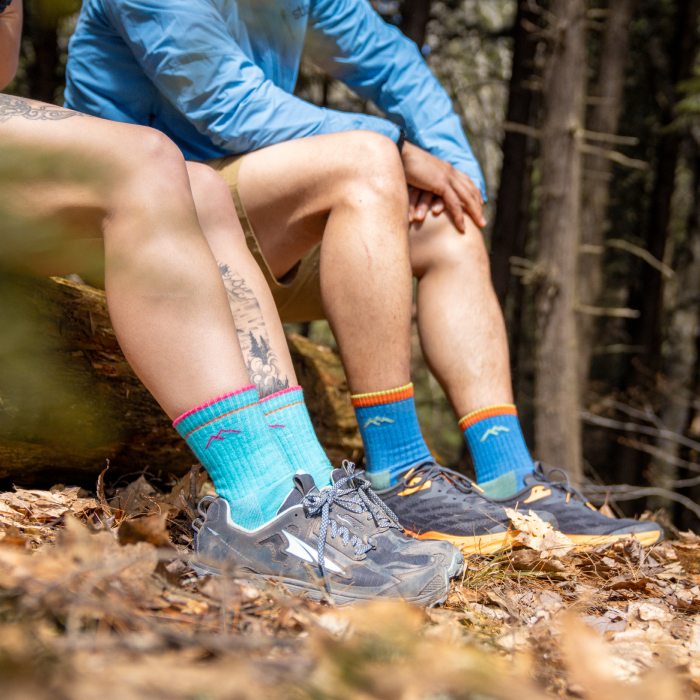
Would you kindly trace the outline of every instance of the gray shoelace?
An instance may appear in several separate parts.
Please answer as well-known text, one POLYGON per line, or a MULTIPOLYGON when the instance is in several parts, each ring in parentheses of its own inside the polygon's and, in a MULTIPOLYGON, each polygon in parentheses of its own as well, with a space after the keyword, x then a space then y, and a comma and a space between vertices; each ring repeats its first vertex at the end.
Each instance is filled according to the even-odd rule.
POLYGON ((537 480, 572 495, 576 499, 589 506, 588 501, 581 491, 572 485, 568 474, 564 469, 557 467, 549 468, 548 473, 545 473, 544 468, 541 462, 536 462, 534 473, 537 480), (554 475, 562 476, 562 480, 553 481, 551 477, 554 475))
POLYGON ((352 546, 356 556, 362 556, 373 548, 373 544, 365 542, 346 527, 338 524, 330 515, 332 507, 336 504, 347 510, 358 514, 368 511, 373 515, 376 524, 381 527, 395 526, 399 527, 396 517, 371 490, 369 482, 355 474, 355 465, 347 461, 343 463, 346 475, 337 480, 332 487, 322 489, 319 493, 307 493, 302 500, 302 504, 308 517, 321 517, 317 548, 319 569, 324 579, 326 590, 330 594, 330 584, 325 567, 325 553, 326 541, 329 530, 331 538, 340 537, 344 544, 352 546))
POLYGON ((443 477, 457 489, 464 493, 471 493, 475 491, 473 482, 468 478, 462 474, 432 461, 421 464, 409 471, 403 478, 406 485, 410 482, 410 486, 414 487, 439 477, 443 477))

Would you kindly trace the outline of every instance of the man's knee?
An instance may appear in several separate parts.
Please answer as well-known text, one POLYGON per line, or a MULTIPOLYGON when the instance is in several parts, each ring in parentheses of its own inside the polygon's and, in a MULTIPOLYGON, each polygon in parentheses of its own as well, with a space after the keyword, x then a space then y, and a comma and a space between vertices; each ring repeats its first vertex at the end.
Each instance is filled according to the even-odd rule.
POLYGON ((482 231, 469 218, 465 218, 465 233, 460 233, 447 215, 443 213, 435 218, 430 213, 422 225, 412 227, 410 239, 411 258, 415 273, 420 276, 432 269, 441 268, 458 268, 467 269, 471 275, 480 274, 490 277, 490 260, 482 231))
POLYGON ((374 132, 366 131, 355 131, 339 135, 338 155, 340 160, 339 167, 340 194, 355 201, 359 198, 364 201, 376 199, 396 205, 407 204, 407 187, 399 151, 395 143, 390 139, 374 132))

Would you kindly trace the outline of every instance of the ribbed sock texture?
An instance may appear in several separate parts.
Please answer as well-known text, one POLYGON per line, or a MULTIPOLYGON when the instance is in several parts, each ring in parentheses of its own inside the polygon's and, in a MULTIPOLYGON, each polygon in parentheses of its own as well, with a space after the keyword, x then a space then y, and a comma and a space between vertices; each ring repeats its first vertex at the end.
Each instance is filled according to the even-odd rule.
POLYGON ((382 489, 395 484, 399 475, 415 465, 433 459, 422 435, 416 411, 412 383, 392 390, 351 396, 365 449, 366 467, 367 474, 375 488, 382 489))
POLYGON ((265 417, 268 427, 294 470, 310 474, 319 488, 330 484, 332 466, 315 433, 304 399, 302 388, 297 386, 280 391, 264 398, 259 402, 265 417))
POLYGON ((534 465, 523 436, 515 405, 497 405, 483 408, 464 416, 459 422, 470 450, 479 484, 490 482, 512 472, 515 478, 512 482, 514 491, 523 488, 524 484, 523 478, 534 470, 534 465))
POLYGON ((279 507, 293 487, 292 477, 294 472, 276 441, 271 438, 255 387, 251 386, 215 399, 184 414, 175 420, 173 424, 210 475, 218 494, 230 503, 232 517, 235 523, 247 529, 255 529, 274 518, 279 507))

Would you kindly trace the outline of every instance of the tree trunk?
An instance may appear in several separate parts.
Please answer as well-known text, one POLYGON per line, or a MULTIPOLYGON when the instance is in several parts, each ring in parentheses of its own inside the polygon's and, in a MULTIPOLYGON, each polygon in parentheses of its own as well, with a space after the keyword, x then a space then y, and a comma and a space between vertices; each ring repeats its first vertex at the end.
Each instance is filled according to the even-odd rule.
MULTIPOLYGON (((109 320, 103 291, 57 277, 47 281, 21 282, 23 310, 15 319, 30 320, 39 333, 30 343, 16 344, 12 372, 5 361, 0 368, 0 480, 27 485, 50 485, 63 480, 91 485, 109 458, 111 478, 144 470, 157 474, 182 474, 196 461, 157 404, 135 376, 121 353, 109 320), (22 362, 22 358, 32 357, 34 341, 49 339, 51 352, 45 356, 55 363, 47 372, 33 360, 22 362)), ((304 385, 309 408, 320 438, 334 462, 344 458, 357 459, 361 452, 361 444, 342 368, 336 353, 296 335, 288 338, 300 382, 304 385)), ((0 308, 0 316, 8 317, 7 305, 0 308)), ((4 328, 16 329, 19 323, 3 324, 4 328)))
POLYGON ((581 431, 579 415, 578 326, 576 314, 576 276, 580 236, 581 168, 580 146, 586 78, 585 0, 553 0, 551 11, 553 40, 544 84, 543 103, 544 115, 542 131, 542 206, 540 247, 538 266, 541 276, 537 293, 538 336, 536 349, 535 426, 537 455, 545 462, 565 467, 575 481, 581 479, 581 431))
MULTIPOLYGON (((522 132, 506 130, 502 147, 503 159, 491 245, 491 264, 493 284, 501 304, 505 306, 510 282, 510 259, 514 256, 524 257, 527 222, 531 160, 528 154, 528 137, 522 132)), ((538 18, 529 0, 519 0, 513 33, 513 53, 506 120, 510 123, 526 125, 531 124, 534 102, 532 88, 526 83, 533 77, 535 55, 538 43, 531 30, 538 18)))
MULTIPOLYGON (((693 203, 685 237, 678 252, 674 278, 670 283, 667 297, 673 306, 667 312, 667 330, 662 369, 664 404, 660 412, 661 424, 675 434, 685 434, 689 424, 694 400, 693 392, 697 357, 697 345, 700 334, 700 140, 695 139, 692 143, 693 203)), ((674 460, 681 456, 679 444, 671 440, 659 439, 656 446, 668 459, 655 459, 651 464, 649 479, 651 485, 674 491, 678 470, 674 460)), ((671 508, 673 504, 669 499, 658 497, 650 501, 650 506, 671 508)))
MULTIPOLYGON (((597 99, 589 115, 587 125, 588 131, 612 135, 617 133, 623 104, 626 65, 628 56, 629 28, 638 0, 616 0, 609 3, 608 16, 603 37, 598 78, 593 92, 597 99)), ((612 162, 602 155, 587 155, 584 159, 583 188, 583 200, 586 204, 582 211, 581 243, 592 249, 584 253, 579 268, 579 288, 578 297, 581 304, 598 306, 604 285, 603 255, 606 231, 612 169, 612 162)), ((595 339, 596 322, 593 316, 582 314, 579 320, 579 355, 581 391, 584 396, 595 339)), ((604 142, 593 141, 594 146, 604 146, 604 142)))
POLYGON ((427 26, 430 16, 431 0, 404 0, 401 6, 401 29, 404 34, 415 42, 420 49, 425 41, 427 26))
MULTIPOLYGON (((666 77, 667 82, 662 100, 659 129, 660 135, 656 151, 656 163, 646 235, 646 248, 657 259, 663 260, 666 252, 681 137, 679 130, 671 127, 676 115, 676 106, 679 99, 678 86, 679 82, 691 76, 698 43, 697 28, 700 9, 700 0, 679 0, 676 20, 676 31, 668 51, 671 64, 666 77)), ((639 323, 635 324, 633 344, 643 347, 642 358, 646 371, 653 374, 660 367, 662 332, 661 326, 663 303, 663 278, 659 271, 646 264, 642 269, 635 308, 641 308, 639 323)))

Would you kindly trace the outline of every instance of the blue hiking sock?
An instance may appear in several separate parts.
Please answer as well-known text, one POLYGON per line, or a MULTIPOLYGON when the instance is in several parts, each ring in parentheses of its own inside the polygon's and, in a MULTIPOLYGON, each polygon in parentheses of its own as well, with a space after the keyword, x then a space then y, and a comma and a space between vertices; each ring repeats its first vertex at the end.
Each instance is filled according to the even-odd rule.
POLYGON ((482 486, 496 480, 500 498, 511 494, 502 493, 504 488, 514 493, 524 487, 524 477, 534 471, 534 465, 526 445, 514 405, 509 404, 486 407, 470 413, 460 419, 459 424, 464 433, 474 464, 478 484, 482 486))
POLYGON ((235 523, 249 530, 258 528, 271 520, 293 487, 292 479, 294 472, 276 441, 271 438, 262 410, 258 403, 258 395, 254 385, 214 399, 185 413, 172 423, 210 475, 218 494, 231 505, 231 514, 235 523))
POLYGON ((268 427, 294 470, 310 474, 319 488, 330 484, 332 466, 315 433, 304 399, 302 388, 297 386, 282 390, 260 400, 260 405, 263 411, 268 427))
POLYGON ((367 474, 375 488, 382 489, 396 484, 400 474, 421 463, 433 459, 422 435, 416 412, 412 383, 391 390, 353 395, 351 399, 356 415, 364 445, 367 474))

